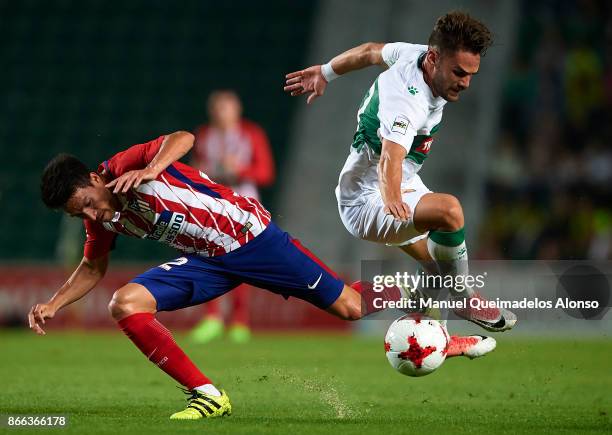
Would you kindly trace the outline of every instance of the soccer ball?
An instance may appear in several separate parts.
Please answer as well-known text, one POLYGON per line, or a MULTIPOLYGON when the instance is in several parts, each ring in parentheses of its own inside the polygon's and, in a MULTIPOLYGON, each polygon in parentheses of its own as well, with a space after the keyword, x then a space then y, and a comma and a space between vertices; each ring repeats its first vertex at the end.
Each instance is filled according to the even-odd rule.
POLYGON ((385 337, 385 350, 387 358, 392 367, 402 374, 415 377, 424 376, 431 373, 443 364, 445 359, 450 339, 445 327, 436 320, 416 314, 408 314, 397 319, 390 326, 385 337))

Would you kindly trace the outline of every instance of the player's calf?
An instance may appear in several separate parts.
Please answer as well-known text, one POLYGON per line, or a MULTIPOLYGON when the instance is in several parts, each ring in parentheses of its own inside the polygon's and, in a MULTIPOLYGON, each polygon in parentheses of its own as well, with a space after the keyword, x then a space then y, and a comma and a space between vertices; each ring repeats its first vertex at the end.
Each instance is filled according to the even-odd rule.
POLYGON ((340 295, 336 300, 326 311, 344 320, 352 321, 361 319, 364 314, 362 308, 362 303, 360 294, 354 289, 346 285, 345 285, 340 295))

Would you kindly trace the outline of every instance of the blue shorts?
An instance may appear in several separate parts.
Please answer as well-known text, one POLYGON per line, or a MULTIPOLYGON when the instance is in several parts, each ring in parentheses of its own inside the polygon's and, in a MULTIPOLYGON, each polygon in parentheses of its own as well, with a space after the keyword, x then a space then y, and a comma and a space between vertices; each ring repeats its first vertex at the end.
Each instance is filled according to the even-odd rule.
POLYGON ((328 308, 341 294, 344 284, 341 279, 298 241, 271 222, 262 233, 235 251, 216 257, 204 257, 193 254, 189 254, 148 270, 131 281, 142 285, 148 289, 156 299, 158 311, 170 311, 203 303, 222 295, 241 284, 245 283, 280 294, 287 298, 291 296, 305 300, 322 309, 328 308))

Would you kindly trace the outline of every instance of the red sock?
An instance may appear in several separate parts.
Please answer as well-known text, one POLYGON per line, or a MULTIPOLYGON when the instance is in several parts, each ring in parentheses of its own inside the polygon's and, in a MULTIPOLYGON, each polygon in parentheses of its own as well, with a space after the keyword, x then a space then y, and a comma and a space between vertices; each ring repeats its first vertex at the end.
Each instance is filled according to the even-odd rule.
POLYGON ((249 325, 249 308, 250 286, 243 284, 232 290, 229 295, 231 298, 232 305, 231 322, 233 324, 239 324, 248 327, 249 325))
POLYGON ((136 313, 123 319, 118 322, 120 328, 134 343, 148 359, 182 385, 189 389, 206 384, 212 383, 193 363, 175 342, 169 330, 156 320, 152 313, 136 313))
POLYGON ((374 291, 372 283, 365 281, 358 281, 351 284, 351 288, 357 291, 362 296, 362 310, 364 316, 370 314, 383 310, 385 308, 376 307, 374 303, 375 298, 379 298, 384 301, 399 301, 401 297, 401 293, 399 288, 395 286, 384 287, 383 292, 378 292, 374 291))

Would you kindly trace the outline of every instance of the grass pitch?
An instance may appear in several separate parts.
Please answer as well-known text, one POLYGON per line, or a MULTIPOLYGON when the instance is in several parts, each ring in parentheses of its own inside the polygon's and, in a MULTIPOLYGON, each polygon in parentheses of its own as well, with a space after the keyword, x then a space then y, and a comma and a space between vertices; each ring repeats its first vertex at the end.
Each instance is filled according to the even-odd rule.
POLYGON ((169 434, 198 432, 212 434, 295 434, 387 433, 478 433, 552 433, 556 434, 607 433, 612 432, 612 340, 514 339, 508 334, 498 336, 498 348, 489 356, 472 361, 462 358, 449 360, 435 374, 422 378, 408 378, 395 373, 385 359, 382 340, 325 335, 273 336, 257 337, 246 346, 219 341, 203 347, 191 344, 179 334, 178 340, 193 359, 218 385, 227 390, 233 405, 233 415, 229 418, 191 422, 169 421, 169 415, 185 406, 186 402, 172 380, 150 363, 120 332, 96 333, 68 333, 52 331, 42 338, 27 332, 0 332, 0 414, 67 414, 70 426, 62 429, 0 428, 3 433, 108 433, 169 434))

